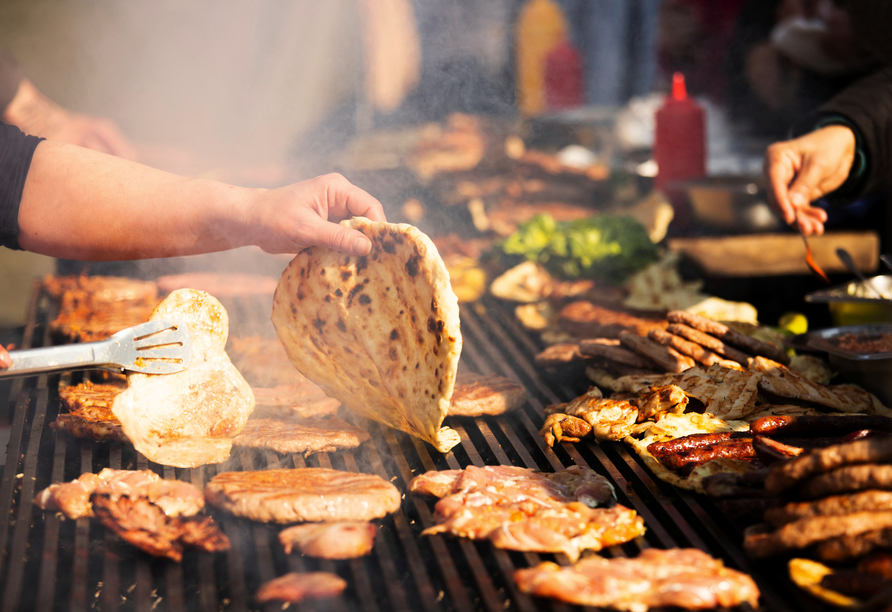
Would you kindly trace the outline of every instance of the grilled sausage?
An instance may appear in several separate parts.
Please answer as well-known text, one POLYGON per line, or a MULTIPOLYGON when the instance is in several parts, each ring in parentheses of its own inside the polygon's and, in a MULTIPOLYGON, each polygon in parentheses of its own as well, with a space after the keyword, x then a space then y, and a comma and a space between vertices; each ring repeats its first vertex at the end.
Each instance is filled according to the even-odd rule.
POLYGON ((689 356, 699 363, 708 366, 726 361, 712 351, 698 344, 685 339, 680 336, 658 329, 650 329, 647 337, 662 345, 673 348, 680 353, 689 356))
POLYGON ((842 570, 825 575, 821 580, 821 586, 827 589, 853 597, 861 599, 869 599, 883 589, 886 585, 885 580, 880 576, 849 570, 842 570))
POLYGON ((753 440, 753 447, 756 454, 765 465, 768 465, 798 456, 804 452, 803 448, 782 443, 767 437, 756 435, 753 440))
POLYGON ((673 454, 665 455, 658 458, 661 463, 668 468, 686 474, 690 473, 696 467, 714 459, 725 458, 745 460, 752 459, 756 457, 751 438, 744 439, 731 439, 722 441, 708 447, 694 449, 673 454))
POLYGON ((737 362, 745 366, 748 360, 751 356, 723 342, 717 338, 686 325, 678 323, 668 325, 666 331, 672 334, 685 338, 727 358, 737 362))
POLYGON ((725 325, 704 317, 685 311, 670 311, 667 315, 667 319, 672 323, 681 323, 716 337, 723 341, 744 349, 756 355, 760 355, 786 365, 790 364, 790 359, 782 349, 772 344, 766 343, 736 331, 725 325))
POLYGON ((757 434, 774 436, 778 435, 793 436, 845 435, 849 433, 861 430, 875 430, 892 432, 892 418, 879 415, 789 415, 785 416, 768 416, 757 419, 750 424, 750 431, 757 434))
POLYGON ((731 439, 733 432, 716 433, 694 434, 667 441, 655 442, 648 445, 647 450, 654 456, 658 458, 663 456, 700 448, 704 448, 726 440, 731 439))

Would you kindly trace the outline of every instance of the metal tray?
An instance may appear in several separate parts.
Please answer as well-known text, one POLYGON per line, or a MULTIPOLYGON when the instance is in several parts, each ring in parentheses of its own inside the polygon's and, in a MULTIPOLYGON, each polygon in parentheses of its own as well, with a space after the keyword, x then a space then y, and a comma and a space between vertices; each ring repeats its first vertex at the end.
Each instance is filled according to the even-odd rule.
MULTIPOLYGON (((815 303, 853 302, 862 303, 880 303, 887 301, 876 297, 868 297, 872 294, 868 288, 860 287, 862 283, 856 279, 847 283, 816 291, 805 296, 805 301, 815 303)), ((881 275, 866 279, 874 288, 882 294, 892 296, 892 275, 881 275)))
POLYGON ((887 359, 892 359, 892 352, 863 352, 851 351, 840 347, 832 341, 837 337, 846 334, 870 335, 875 334, 892 333, 892 324, 880 323, 857 325, 829 328, 810 332, 788 338, 786 342, 790 347, 799 350, 807 350, 827 352, 832 355, 855 361, 877 361, 887 359))

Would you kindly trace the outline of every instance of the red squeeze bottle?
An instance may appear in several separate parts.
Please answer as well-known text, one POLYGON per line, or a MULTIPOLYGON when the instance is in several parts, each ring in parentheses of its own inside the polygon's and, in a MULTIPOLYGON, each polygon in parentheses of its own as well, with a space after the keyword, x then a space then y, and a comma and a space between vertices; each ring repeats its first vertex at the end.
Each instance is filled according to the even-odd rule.
POLYGON ((546 105, 549 110, 557 110, 578 107, 583 101, 583 69, 581 55, 573 45, 565 38, 552 49, 546 57, 545 74, 545 85, 546 105))
POLYGON ((655 119, 655 137, 654 154, 658 169, 656 180, 656 188, 665 191, 675 205, 678 223, 684 224, 689 221, 685 194, 665 188, 674 181, 700 178, 705 176, 705 128, 704 111, 696 102, 687 97, 684 76, 677 71, 673 74, 672 93, 657 112, 655 119))

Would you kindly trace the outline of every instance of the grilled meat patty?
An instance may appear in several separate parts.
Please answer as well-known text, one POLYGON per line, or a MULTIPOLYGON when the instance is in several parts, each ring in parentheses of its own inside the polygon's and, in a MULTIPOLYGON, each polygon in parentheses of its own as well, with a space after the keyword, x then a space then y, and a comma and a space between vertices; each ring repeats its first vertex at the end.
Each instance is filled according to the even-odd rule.
POLYGON ((400 507, 401 494, 392 484, 375 475, 320 468, 301 468, 243 472, 229 472, 218 474, 205 486, 206 501, 214 506, 228 511, 237 516, 263 522, 287 523, 304 522, 368 521, 396 511, 400 507))
POLYGON ((335 414, 340 404, 338 400, 329 397, 317 386, 309 381, 305 381, 301 384, 281 385, 272 388, 262 387, 252 387, 255 399, 255 409, 250 418, 301 418, 322 417, 335 414))
POLYGON ((539 596, 550 597, 573 604, 643 612, 652 607, 675 607, 689 609, 729 608, 745 602, 754 608, 758 606, 759 590, 750 577, 738 571, 724 567, 723 563, 696 549, 674 549, 668 550, 646 549, 636 558, 616 558, 608 559, 594 555, 586 558, 569 567, 563 567, 551 562, 542 563, 534 568, 516 570, 514 578, 521 591, 539 596))
POLYGON ((499 415, 513 410, 523 405, 526 401, 527 393, 523 386, 504 377, 496 375, 483 375, 467 373, 458 373, 449 409, 448 416, 474 417, 488 415, 499 415))
POLYGON ((330 559, 343 559, 354 558, 366 555, 372 550, 377 529, 374 524, 367 522, 341 522, 337 523, 308 523, 287 528, 279 533, 279 540, 288 555, 296 548, 302 555, 330 559))
POLYGON ((250 419, 232 443, 236 446, 271 449, 281 453, 305 453, 307 456, 319 452, 332 452, 347 448, 355 448, 369 439, 369 433, 336 417, 324 419, 310 418, 300 420, 250 419))

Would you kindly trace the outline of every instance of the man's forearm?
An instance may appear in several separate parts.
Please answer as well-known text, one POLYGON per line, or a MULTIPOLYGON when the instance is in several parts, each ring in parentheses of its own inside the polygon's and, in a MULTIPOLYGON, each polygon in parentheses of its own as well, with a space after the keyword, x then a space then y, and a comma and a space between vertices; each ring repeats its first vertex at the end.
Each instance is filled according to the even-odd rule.
POLYGON ((251 244, 245 221, 250 211, 252 198, 258 197, 260 191, 231 186, 209 180, 184 178, 83 148, 45 140, 36 149, 25 185, 19 212, 19 244, 26 250, 57 257, 88 260, 122 260, 186 255, 217 251, 251 244))

